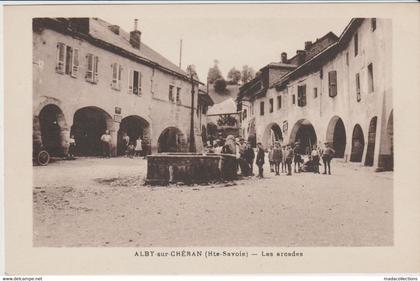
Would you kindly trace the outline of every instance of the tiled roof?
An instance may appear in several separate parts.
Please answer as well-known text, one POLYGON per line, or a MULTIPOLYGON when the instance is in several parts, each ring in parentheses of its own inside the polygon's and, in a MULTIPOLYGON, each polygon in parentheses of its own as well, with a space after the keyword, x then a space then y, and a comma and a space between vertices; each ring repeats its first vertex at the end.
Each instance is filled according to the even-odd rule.
POLYGON ((124 49, 133 53, 156 63, 166 68, 183 75, 187 75, 187 73, 169 60, 155 51, 147 45, 141 41, 140 50, 133 48, 129 42, 130 37, 129 33, 121 29, 118 35, 111 31, 108 27, 112 25, 112 24, 98 18, 91 18, 90 23, 90 32, 91 36, 102 40, 124 49))

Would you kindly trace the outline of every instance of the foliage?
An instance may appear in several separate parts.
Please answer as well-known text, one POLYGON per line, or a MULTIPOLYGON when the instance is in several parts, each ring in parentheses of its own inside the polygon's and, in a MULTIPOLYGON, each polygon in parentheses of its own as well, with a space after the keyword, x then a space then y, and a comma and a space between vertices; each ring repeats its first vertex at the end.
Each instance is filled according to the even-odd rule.
POLYGON ((217 79, 223 78, 223 77, 220 70, 218 66, 218 60, 214 60, 214 66, 210 68, 209 69, 208 71, 207 82, 210 84, 214 83, 217 79))
POLYGON ((227 76, 229 84, 235 85, 239 84, 238 83, 241 79, 241 71, 236 69, 235 67, 234 67, 230 69, 227 76))
POLYGON ((248 66, 249 65, 244 65, 242 69, 241 75, 242 77, 242 81, 244 84, 252 80, 255 76, 255 72, 253 68, 248 66))
POLYGON ((225 92, 227 84, 225 80, 222 78, 217 79, 214 83, 214 88, 216 92, 221 94, 225 92))

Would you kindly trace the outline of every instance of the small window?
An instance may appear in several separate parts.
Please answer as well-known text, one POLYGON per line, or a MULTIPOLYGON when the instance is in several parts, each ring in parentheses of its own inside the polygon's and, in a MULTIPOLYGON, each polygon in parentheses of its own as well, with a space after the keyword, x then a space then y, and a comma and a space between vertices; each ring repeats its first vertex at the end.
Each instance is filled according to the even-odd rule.
POLYGON ((140 72, 135 70, 130 70, 129 81, 129 93, 132 94, 139 96, 141 95, 141 85, 142 77, 140 72))
POLYGON ((260 102, 260 115, 264 115, 264 102, 260 102))
POLYGON ((356 96, 357 102, 360 102, 361 100, 360 83, 360 77, 359 73, 356 73, 355 79, 356 85, 356 96))
POLYGON ((245 108, 243 111, 243 119, 244 121, 247 117, 247 111, 245 108))
POLYGON ((298 87, 298 105, 299 107, 303 107, 306 106, 306 85, 301 85, 299 86, 298 87))
POLYGON ((176 103, 178 103, 179 105, 180 101, 180 96, 181 88, 179 87, 177 87, 176 98, 176 103))
POLYGON ((96 56, 92 54, 88 54, 87 57, 87 69, 86 76, 85 76, 87 81, 93 83, 97 83, 98 81, 98 56, 96 56))
POLYGON ((71 75, 72 67, 72 61, 73 51, 71 47, 70 46, 66 46, 65 66, 65 74, 70 75, 71 75))
POLYGON ((270 107, 269 108, 269 112, 272 113, 274 109, 274 101, 272 97, 270 100, 269 98, 269 103, 270 107))
POLYGON ((292 95, 292 104, 295 104, 296 103, 296 99, 295 95, 292 95))
POLYGON ((111 66, 112 70, 112 80, 111 87, 116 90, 120 90, 121 86, 121 79, 122 67, 121 65, 117 63, 113 63, 111 66))
POLYGON ((56 71, 57 73, 64 74, 65 72, 65 70, 66 46, 64 43, 58 43, 57 46, 57 56, 56 71))
POLYGON ((358 35, 359 34, 355 33, 354 38, 354 56, 357 56, 358 54, 358 35))
POLYGON ((318 96, 318 92, 316 87, 314 88, 313 89, 314 98, 317 98, 318 96))
POLYGON ((368 85, 369 93, 374 92, 374 85, 373 70, 373 66, 371 62, 368 66, 368 85))
POLYGON ((337 72, 335 71, 330 71, 328 74, 329 93, 330 98, 331 97, 335 97, 337 94, 337 72))
POLYGON ((375 31, 376 29, 376 25, 377 23, 376 18, 372 18, 371 21, 371 25, 372 31, 375 31))
POLYGON ((350 53, 346 52, 346 65, 349 66, 349 54, 350 53))
POLYGON ((277 96, 277 108, 278 110, 281 109, 282 105, 282 96, 277 96))
POLYGON ((174 98, 173 91, 174 87, 173 85, 169 85, 169 89, 168 98, 169 101, 174 102, 174 98))

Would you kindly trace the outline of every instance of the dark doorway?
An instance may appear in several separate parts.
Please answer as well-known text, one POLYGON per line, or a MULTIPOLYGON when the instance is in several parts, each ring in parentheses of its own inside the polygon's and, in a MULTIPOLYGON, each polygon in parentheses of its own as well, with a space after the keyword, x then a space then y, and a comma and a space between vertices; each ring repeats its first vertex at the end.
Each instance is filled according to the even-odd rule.
POLYGON ((181 131, 178 128, 172 127, 168 128, 166 128, 161 134, 159 137, 158 142, 158 152, 186 152, 188 148, 185 138, 181 131))
POLYGON ((62 133, 66 126, 64 116, 60 108, 55 105, 46 105, 39 114, 39 120, 42 142, 43 148, 52 156, 64 156, 65 152, 64 144, 64 137, 62 133))
POLYGON ((364 147, 365 143, 364 140, 364 135, 361 126, 358 124, 356 124, 353 131, 352 138, 352 147, 350 161, 353 162, 361 162, 363 155, 364 147))
POLYGON ((136 140, 140 137, 144 145, 148 141, 149 133, 149 123, 144 119, 138 116, 132 115, 126 117, 122 119, 120 124, 120 128, 118 132, 118 141, 117 152, 119 156, 125 153, 127 147, 124 147, 123 136, 126 134, 129 138, 130 143, 136 144, 136 140))
POLYGON ((292 131, 296 131, 294 139, 293 137, 290 139, 296 143, 294 144, 299 143, 299 152, 302 154, 309 154, 311 151, 313 145, 318 143, 317 142, 317 138, 315 130, 313 126, 310 122, 306 120, 302 120, 297 123, 292 131))
POLYGON ((110 129, 108 124, 112 122, 111 118, 106 112, 101 109, 94 107, 88 107, 77 110, 74 116, 73 124, 71 132, 74 135, 76 144, 76 154, 83 156, 97 156, 102 155, 102 150, 100 138, 105 131, 110 129))
POLYGON ((377 117, 373 117, 371 120, 369 127, 368 138, 368 143, 365 161, 365 166, 373 166, 374 160, 375 141, 376 137, 377 119, 377 117))
POLYGON ((334 128, 333 139, 333 148, 335 149, 336 153, 335 152, 335 157, 339 158, 343 158, 344 156, 346 145, 346 134, 344 124, 341 118, 339 119, 338 119, 334 128))

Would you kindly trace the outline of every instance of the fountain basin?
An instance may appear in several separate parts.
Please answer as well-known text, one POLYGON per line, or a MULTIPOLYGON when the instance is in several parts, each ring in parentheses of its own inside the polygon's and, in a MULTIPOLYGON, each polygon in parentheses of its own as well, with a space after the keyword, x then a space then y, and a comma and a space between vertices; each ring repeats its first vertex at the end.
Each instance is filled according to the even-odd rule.
POLYGON ((147 173, 146 184, 155 185, 165 185, 171 183, 182 183, 186 184, 205 183, 229 180, 235 180, 237 172, 236 158, 234 155, 226 154, 209 154, 205 155, 196 153, 159 153, 159 154, 147 156, 147 173))

